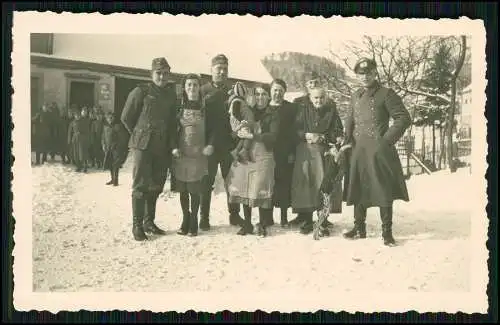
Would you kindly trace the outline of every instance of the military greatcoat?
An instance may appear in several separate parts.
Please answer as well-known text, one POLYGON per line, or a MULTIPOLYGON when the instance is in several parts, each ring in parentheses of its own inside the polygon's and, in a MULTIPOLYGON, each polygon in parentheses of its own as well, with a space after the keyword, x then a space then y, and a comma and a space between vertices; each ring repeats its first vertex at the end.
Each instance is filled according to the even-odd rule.
POLYGON ((403 174, 401 163, 395 147, 396 142, 400 139, 411 123, 410 115, 399 96, 391 89, 382 86, 376 82, 372 87, 355 92, 351 100, 351 109, 346 122, 346 133, 347 141, 353 144, 348 175, 346 180, 345 199, 347 205, 360 204, 367 208, 372 206, 385 207, 392 206, 393 201, 399 199, 409 202, 409 197, 403 174), (392 117, 393 123, 389 128, 389 121, 392 117))
POLYGON ((176 103, 177 99, 174 85, 169 84, 163 89, 152 83, 138 85, 129 95, 121 116, 121 121, 130 134, 129 145, 134 160, 132 190, 132 197, 142 198, 145 193, 160 194, 163 189, 171 162, 171 150, 177 145, 176 122, 176 103))

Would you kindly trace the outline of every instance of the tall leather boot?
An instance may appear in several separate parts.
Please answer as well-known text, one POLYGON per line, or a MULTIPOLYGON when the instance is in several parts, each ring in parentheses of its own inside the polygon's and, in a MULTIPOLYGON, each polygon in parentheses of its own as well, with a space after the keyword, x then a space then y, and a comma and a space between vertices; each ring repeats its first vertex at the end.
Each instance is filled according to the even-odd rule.
POLYGON ((300 227, 300 233, 306 235, 312 232, 313 230, 313 214, 312 212, 310 213, 303 213, 303 220, 305 220, 304 224, 300 227))
POLYGON ((392 206, 390 207, 380 207, 380 212, 382 223, 382 235, 384 243, 384 245, 390 246, 394 246, 396 244, 392 234, 392 219, 393 211, 392 206))
POLYGON ((360 204, 356 204, 354 207, 354 225, 353 229, 343 234, 344 237, 348 239, 354 239, 358 237, 362 239, 366 238, 366 219, 367 209, 363 206, 360 204))
POLYGON ((244 216, 244 223, 241 227, 241 229, 236 233, 239 235, 243 235, 252 234, 253 232, 253 226, 251 220, 251 207, 245 205, 243 206, 244 216))
POLYGON ((257 234, 261 237, 266 237, 267 235, 267 223, 269 219, 269 212, 270 210, 272 214, 272 209, 259 208, 259 223, 257 226, 257 234))
POLYGON ((165 235, 166 233, 165 231, 157 227, 154 222, 156 214, 156 203, 158 196, 155 194, 149 194, 145 196, 146 198, 146 210, 145 208, 146 214, 144 220, 144 231, 147 233, 151 233, 157 235, 165 235))
POLYGON ((183 214, 182 222, 179 230, 176 234, 183 235, 187 235, 189 231, 191 215, 189 207, 189 193, 187 192, 181 192, 180 195, 180 201, 183 214))
POLYGON ((200 206, 200 220, 199 227, 201 230, 208 231, 210 228, 209 217, 211 201, 212 192, 210 191, 204 193, 201 197, 200 206))
POLYGON ((133 197, 132 200, 133 223, 132 233, 136 241, 143 241, 147 239, 146 235, 143 228, 143 222, 145 206, 145 201, 143 198, 139 198, 133 197))
POLYGON ((110 169, 110 174, 111 178, 110 181, 107 182, 106 185, 113 185, 114 183, 114 173, 113 169, 110 169))
POLYGON ((191 204, 191 210, 189 226, 189 236, 194 237, 198 235, 198 215, 200 200, 200 196, 195 194, 190 194, 191 204))
POLYGON ((287 228, 289 225, 288 221, 287 208, 282 207, 280 210, 281 212, 281 217, 280 224, 282 228, 287 228))
POLYGON ((113 171, 113 186, 118 186, 119 184, 118 178, 119 172, 119 168, 114 168, 113 171))

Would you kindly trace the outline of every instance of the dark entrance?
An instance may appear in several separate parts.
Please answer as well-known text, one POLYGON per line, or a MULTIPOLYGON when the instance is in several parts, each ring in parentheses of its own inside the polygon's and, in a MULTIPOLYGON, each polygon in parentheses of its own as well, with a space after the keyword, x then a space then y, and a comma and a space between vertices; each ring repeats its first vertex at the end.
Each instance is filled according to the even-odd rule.
POLYGON ((95 105, 95 83, 93 82, 75 81, 71 81, 70 86, 70 105, 76 105, 80 110, 84 106, 91 108, 95 105))
POLYGON ((115 80, 115 90, 114 107, 114 111, 116 118, 120 118, 122 112, 128 96, 131 91, 141 83, 148 82, 140 79, 136 79, 116 77, 115 80))

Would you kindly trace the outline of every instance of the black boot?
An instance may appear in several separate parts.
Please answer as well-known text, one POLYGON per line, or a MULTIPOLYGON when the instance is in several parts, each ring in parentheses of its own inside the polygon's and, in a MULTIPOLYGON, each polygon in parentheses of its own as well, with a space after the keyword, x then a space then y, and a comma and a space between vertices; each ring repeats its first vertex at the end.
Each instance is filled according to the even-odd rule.
POLYGON ((208 231, 210 229, 209 216, 211 200, 211 196, 212 192, 210 191, 205 193, 201 196, 200 207, 200 215, 201 213, 200 219, 199 228, 204 231, 208 231))
POLYGON ((118 168, 115 168, 113 172, 114 176, 113 182, 113 186, 118 186, 119 184, 118 180, 119 170, 118 168))
POLYGON ((362 239, 366 238, 366 208, 365 208, 361 205, 357 204, 354 208, 354 225, 353 229, 343 234, 344 237, 348 239, 353 239, 358 238, 362 239))
POLYGON ((254 229, 253 230, 253 226, 251 222, 251 209, 250 207, 245 205, 244 207, 243 205, 244 212, 244 216, 245 218, 244 223, 241 228, 237 233, 239 235, 243 235, 252 234, 254 229))
POLYGON ((112 185, 114 182, 114 174, 112 168, 110 171, 111 177, 110 181, 107 182, 106 185, 112 185))
POLYGON ((182 235, 187 235, 189 231, 190 221, 191 217, 189 212, 186 216, 186 214, 183 214, 183 217, 181 226, 177 233, 177 234, 182 235))
POLYGON ((133 221, 133 226, 132 231, 135 241, 143 241, 147 239, 147 237, 144 232, 143 225, 143 221, 145 201, 143 198, 132 198, 133 221))
POLYGON ((229 216, 229 221, 230 225, 237 226, 242 226, 244 223, 244 218, 243 220, 239 214, 240 213, 235 212, 231 212, 229 216))
POLYGON ((189 225, 189 235, 193 237, 197 236, 198 234, 198 215, 200 200, 200 196, 196 194, 190 194, 191 202, 191 211, 189 225))
POLYGON ((183 217, 181 226, 177 234, 182 235, 187 235, 189 231, 190 226, 191 214, 189 207, 189 194, 186 192, 181 192, 180 194, 180 198, 181 208, 183 213, 183 217))
POLYGON ((270 209, 259 208, 259 223, 257 226, 257 235, 262 237, 266 237, 268 235, 267 230, 267 224, 269 221, 269 217, 270 213, 272 216, 272 208, 270 209))
POLYGON ((392 230, 392 207, 380 207, 380 212, 382 223, 382 235, 384 243, 384 245, 389 246, 395 246, 396 243, 394 237, 393 239, 392 230))
POLYGON ((282 228, 287 228, 289 226, 287 212, 287 208, 281 208, 281 219, 280 224, 282 228))
POLYGON ((302 213, 299 213, 296 218, 292 219, 289 223, 290 226, 298 226, 304 222, 304 217, 302 213))
POLYGON ((313 230, 314 225, 313 222, 312 217, 312 213, 305 213, 304 212, 303 217, 305 221, 301 227, 300 228, 300 233, 305 235, 310 234, 313 230))
POLYGON ((157 227, 154 222, 155 218, 156 210, 156 206, 157 196, 154 194, 150 194, 146 196, 146 214, 144 220, 144 231, 147 233, 151 233, 157 235, 165 235, 166 233, 165 231, 157 227))

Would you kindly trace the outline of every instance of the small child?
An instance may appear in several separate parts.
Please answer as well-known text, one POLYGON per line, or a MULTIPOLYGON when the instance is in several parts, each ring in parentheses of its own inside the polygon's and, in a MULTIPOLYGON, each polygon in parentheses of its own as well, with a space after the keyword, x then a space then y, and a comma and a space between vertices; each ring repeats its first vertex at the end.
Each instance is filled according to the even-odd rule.
POLYGON ((113 112, 106 112, 106 122, 103 127, 102 134, 102 148, 104 155, 103 169, 109 170, 111 175, 111 180, 106 183, 108 185, 118 186, 118 182, 119 170, 127 156, 128 150, 124 136, 123 129, 120 123, 115 123, 113 112))
POLYGON ((228 92, 230 96, 228 100, 229 108, 230 124, 233 132, 235 132, 238 138, 241 139, 238 143, 236 147, 231 153, 235 162, 238 161, 244 163, 250 161, 254 161, 250 154, 250 148, 253 137, 252 129, 254 122, 254 115, 246 101, 246 90, 244 85, 240 82, 236 82, 232 89, 228 92))

